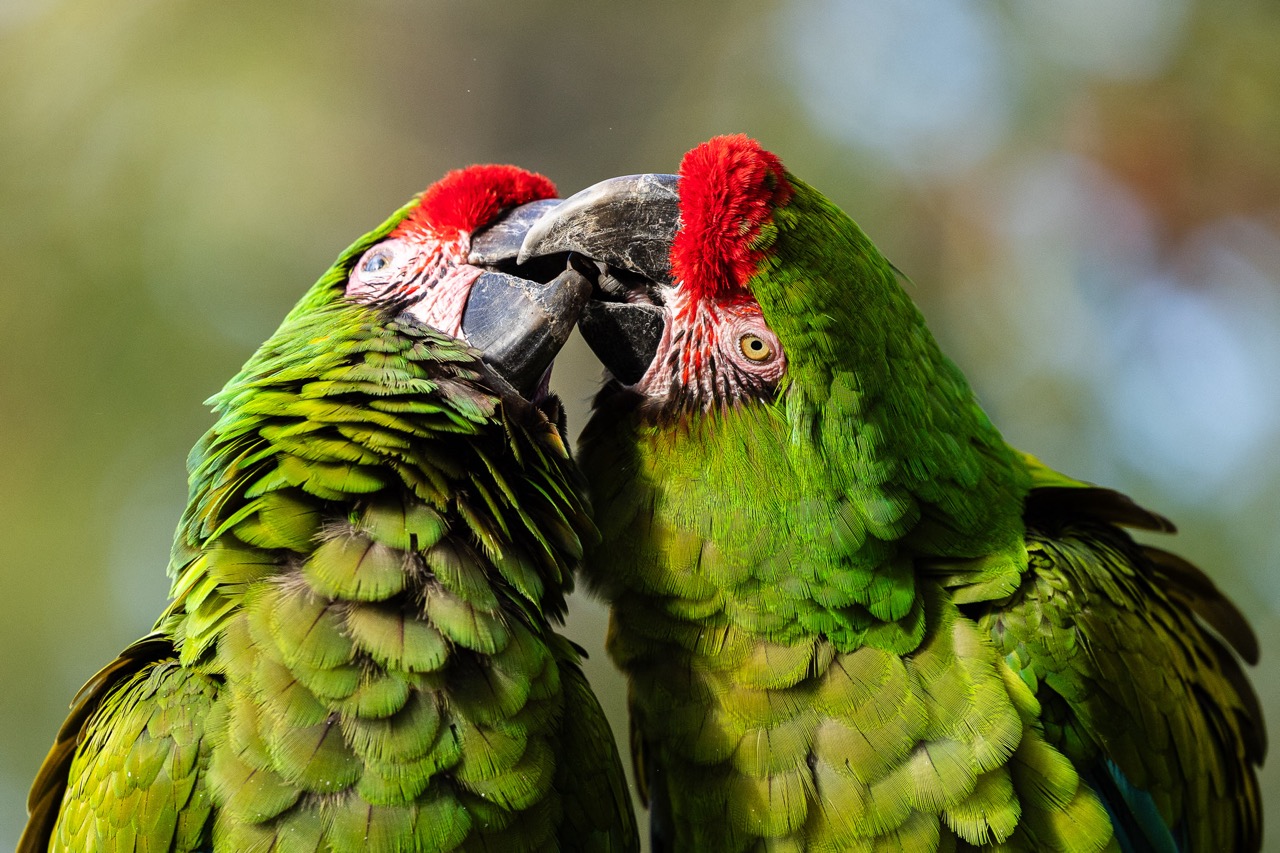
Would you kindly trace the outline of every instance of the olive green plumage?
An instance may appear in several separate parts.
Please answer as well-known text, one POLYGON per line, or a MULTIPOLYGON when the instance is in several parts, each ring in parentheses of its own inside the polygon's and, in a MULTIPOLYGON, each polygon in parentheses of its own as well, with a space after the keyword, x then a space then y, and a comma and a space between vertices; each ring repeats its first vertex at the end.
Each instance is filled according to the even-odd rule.
POLYGON ((961 373, 939 350, 890 266, 855 224, 826 198, 779 167, 742 191, 737 165, 761 149, 738 136, 692 151, 681 174, 682 227, 712 214, 690 207, 691 181, 712 183, 724 234, 750 240, 756 267, 745 281, 688 282, 679 274, 702 268, 674 253, 675 288, 665 292, 668 331, 651 371, 636 386, 606 385, 579 451, 603 539, 587 555, 588 580, 613 604, 609 653, 629 677, 634 758, 652 809, 655 849, 680 851, 1029 850, 1251 850, 1261 844, 1256 766, 1265 748, 1258 703, 1233 652, 1255 659, 1256 643, 1243 619, 1200 571, 1170 554, 1135 544, 1122 527, 1173 528, 1121 495, 1060 476, 1009 447, 981 410, 961 373), (678 297, 683 287, 701 299, 754 303, 786 354, 785 373, 765 393, 740 385, 726 397, 697 398, 692 380, 666 365, 691 364, 727 372, 723 349, 692 363, 662 360, 695 339, 697 325, 670 331, 688 305, 678 297), (737 192, 774 198, 765 222, 747 221, 737 192), (709 147, 726 174, 694 175, 688 164, 709 147))
POLYGON ((636 835, 617 755, 604 718, 579 669, 580 650, 555 633, 584 543, 595 535, 557 427, 542 411, 518 396, 465 344, 379 305, 359 305, 342 297, 348 272, 364 250, 388 235, 413 204, 348 249, 213 402, 221 417, 190 455, 190 499, 172 551, 173 601, 151 635, 128 650, 86 687, 32 789, 30 823, 19 850, 136 851, 632 851, 636 835))

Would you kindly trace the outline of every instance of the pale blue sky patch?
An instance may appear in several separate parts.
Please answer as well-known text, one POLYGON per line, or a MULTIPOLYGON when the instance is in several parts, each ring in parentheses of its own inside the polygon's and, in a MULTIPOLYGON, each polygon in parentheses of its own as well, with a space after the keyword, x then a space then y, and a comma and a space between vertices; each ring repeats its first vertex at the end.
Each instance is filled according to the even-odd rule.
POLYGON ((1257 260, 1280 262, 1280 240, 1256 224, 1241 220, 1210 225, 1185 241, 1171 272, 1129 289, 1119 303, 1112 327, 1115 373, 1100 390, 1117 439, 1116 452, 1147 476, 1190 499, 1245 500, 1276 475, 1275 446, 1280 437, 1280 399, 1275 392, 1275 377, 1280 374, 1280 346, 1272 332, 1280 322, 1280 292, 1272 272, 1260 267, 1257 260))
POLYGON ((897 169, 935 174, 962 170, 988 155, 1003 139, 1009 126, 1009 87, 998 25, 987 6, 962 0, 905 0, 888 4, 873 0, 802 0, 785 10, 783 67, 793 71, 792 85, 817 126, 836 138, 871 151, 897 169))

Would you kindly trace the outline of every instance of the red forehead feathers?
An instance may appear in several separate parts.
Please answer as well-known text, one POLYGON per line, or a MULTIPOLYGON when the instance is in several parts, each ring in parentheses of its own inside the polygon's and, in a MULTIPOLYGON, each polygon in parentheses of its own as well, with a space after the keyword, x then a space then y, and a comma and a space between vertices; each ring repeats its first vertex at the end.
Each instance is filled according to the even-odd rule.
POLYGON ((397 233, 410 229, 472 232, 492 221, 502 211, 528 202, 557 196, 557 191, 553 183, 544 176, 509 165, 475 165, 452 171, 423 191, 417 206, 397 229, 397 233))
POLYGON ((694 298, 715 297, 744 287, 763 257, 763 248, 755 245, 763 226, 770 221, 773 209, 787 202, 793 193, 780 160, 746 135, 717 136, 686 153, 681 164, 679 185, 681 226, 672 246, 671 261, 675 279, 682 282, 694 298))

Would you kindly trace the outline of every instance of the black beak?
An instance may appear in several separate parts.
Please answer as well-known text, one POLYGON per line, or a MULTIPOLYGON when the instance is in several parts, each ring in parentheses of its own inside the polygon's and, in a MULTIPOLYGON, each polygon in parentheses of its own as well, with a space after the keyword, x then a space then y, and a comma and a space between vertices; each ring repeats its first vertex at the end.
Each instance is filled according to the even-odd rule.
POLYGON ((680 223, 677 175, 643 174, 610 179, 584 189, 548 211, 528 229, 518 257, 521 264, 545 255, 574 251, 604 264, 595 297, 582 314, 580 328, 588 344, 613 375, 625 384, 635 384, 647 370, 657 352, 665 327, 664 309, 639 296, 645 287, 604 288, 604 278, 616 284, 620 278, 641 278, 649 285, 671 285, 670 250, 680 223), (623 276, 612 276, 609 269, 625 271, 623 276))
POLYGON ((545 199, 514 207, 499 218, 472 236, 468 262, 478 266, 495 266, 516 261, 522 244, 531 228, 538 220, 563 203, 560 199, 545 199))
POLYGON ((531 398, 549 367, 571 333, 592 292, 592 284, 582 273, 566 264, 563 258, 520 267, 516 261, 518 251, 531 225, 560 201, 544 200, 516 207, 472 238, 468 262, 485 269, 473 285, 463 314, 461 330, 468 343, 482 352, 485 360, 525 398, 531 398))

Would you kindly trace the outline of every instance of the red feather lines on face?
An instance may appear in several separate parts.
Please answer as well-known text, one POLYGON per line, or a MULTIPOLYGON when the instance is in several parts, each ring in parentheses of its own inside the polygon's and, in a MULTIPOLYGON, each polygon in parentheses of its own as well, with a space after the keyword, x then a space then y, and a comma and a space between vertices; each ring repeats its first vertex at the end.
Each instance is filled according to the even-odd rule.
MULTIPOLYGON (((736 344, 735 328, 753 319, 762 322, 760 305, 749 292, 734 293, 711 300, 697 300, 682 288, 673 292, 670 304, 672 319, 668 334, 654 364, 669 363, 669 375, 683 388, 699 387, 698 399, 713 399, 717 382, 726 390, 738 391, 737 384, 725 361, 725 346, 736 344)), ((652 368, 642 384, 661 380, 662 370, 652 368)), ((645 385, 650 391, 653 385, 645 385)))
POLYGON ((681 165, 679 183, 681 226, 672 245, 671 264, 675 280, 683 283, 695 302, 705 298, 718 298, 746 288, 746 281, 755 273, 764 252, 752 246, 775 208, 785 204, 793 193, 780 160, 746 135, 717 136, 686 153, 681 165))
POLYGON ((392 237, 426 232, 438 237, 450 237, 460 233, 470 233, 488 224, 506 209, 537 200, 556 197, 558 191, 550 180, 541 175, 508 165, 476 165, 449 172, 423 192, 419 203, 396 229, 392 237))

